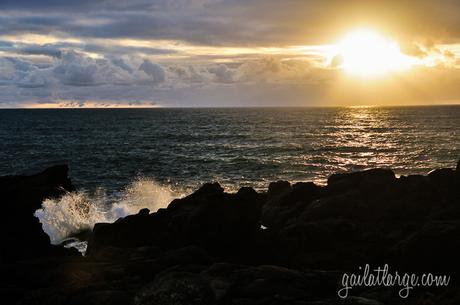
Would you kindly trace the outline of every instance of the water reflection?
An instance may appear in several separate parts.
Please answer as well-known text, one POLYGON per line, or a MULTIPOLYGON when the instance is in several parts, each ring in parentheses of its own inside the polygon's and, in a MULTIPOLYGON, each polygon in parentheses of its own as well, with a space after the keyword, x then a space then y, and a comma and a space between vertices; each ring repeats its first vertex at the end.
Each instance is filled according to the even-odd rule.
POLYGON ((348 107, 339 109, 335 114, 330 123, 322 134, 323 141, 316 151, 330 166, 325 175, 317 176, 317 180, 324 181, 327 175, 337 170, 347 171, 354 170, 360 170, 377 167, 391 167, 401 174, 417 172, 421 172, 431 164, 437 156, 433 159, 433 152, 443 150, 451 154, 458 150, 459 140, 459 133, 450 128, 456 127, 451 118, 443 122, 442 117, 438 117, 435 111, 424 118, 418 117, 412 108, 400 108, 395 116, 395 108, 369 107, 348 107), (440 138, 451 139, 451 142, 439 142, 440 138), (425 124, 427 119, 433 124, 425 124), (438 147, 433 147, 431 141, 438 147))
POLYGON ((102 186, 108 189, 120 190, 138 175, 152 178, 158 181, 186 188, 194 188, 204 182, 218 181, 231 190, 245 185, 265 188, 270 181, 281 179, 292 181, 315 181, 324 182, 330 174, 339 171, 360 170, 373 167, 392 167, 398 174, 415 173, 425 173, 436 167, 454 166, 460 155, 460 107, 417 107, 399 108, 360 107, 354 108, 220 109, 164 109, 122 110, 14 111, 0 112, 0 174, 21 173, 28 170, 37 170, 54 162, 65 162, 70 164, 72 177, 77 186, 92 189, 102 186))

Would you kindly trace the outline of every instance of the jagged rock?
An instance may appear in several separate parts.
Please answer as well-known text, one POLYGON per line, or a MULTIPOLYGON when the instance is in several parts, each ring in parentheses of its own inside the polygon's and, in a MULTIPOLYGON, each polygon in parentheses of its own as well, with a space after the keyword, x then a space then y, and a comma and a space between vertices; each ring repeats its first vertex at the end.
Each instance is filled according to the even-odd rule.
POLYGON ((128 263, 125 272, 134 276, 139 276, 146 280, 154 278, 160 272, 177 265, 210 265, 214 260, 208 255, 204 249, 194 246, 189 246, 184 248, 167 251, 159 254, 147 256, 128 263))
POLYGON ((194 193, 184 198, 173 200, 167 208, 152 214, 141 213, 120 219, 113 224, 96 224, 93 231, 93 236, 89 243, 88 254, 92 253, 94 249, 106 246, 112 246, 125 248, 154 245, 164 247, 180 247, 193 244, 203 246, 208 249, 224 254, 235 250, 239 251, 238 247, 247 242, 261 228, 259 223, 262 201, 260 195, 252 189, 246 187, 235 194, 225 194, 218 183, 206 184, 194 193))
POLYGON ((289 191, 291 190, 291 184, 287 181, 280 181, 282 180, 279 181, 270 183, 268 189, 268 194, 269 198, 272 198, 289 191))
POLYGON ((397 180, 393 171, 388 169, 377 168, 359 172, 347 173, 340 173, 331 175, 328 179, 327 186, 329 191, 334 192, 341 192, 349 190, 354 190, 359 189, 367 191, 379 191, 384 190, 393 185, 397 180))
POLYGON ((342 302, 342 304, 347 305, 382 305, 382 303, 377 301, 361 297, 356 297, 353 296, 349 297, 342 302))
POLYGON ((166 270, 159 274, 152 283, 145 286, 135 297, 135 304, 178 304, 238 304, 244 300, 248 304, 272 304, 273 300, 278 300, 277 304, 293 304, 299 302, 313 301, 330 294, 336 290, 336 274, 323 272, 306 272, 268 265, 253 267, 241 265, 222 263, 216 263, 205 269, 195 266, 180 266, 166 270))
POLYGON ((159 304, 164 305, 210 305, 215 304, 215 296, 210 286, 199 274, 183 271, 169 271, 158 275, 155 281, 142 289, 136 296, 134 300, 134 305, 155 305, 159 304))
POLYGON ((401 260, 401 266, 413 270, 418 270, 425 273, 430 272, 441 272, 452 276, 460 273, 460 262, 457 260, 460 255, 460 221, 441 222, 430 222, 424 225, 418 230, 396 245, 392 251, 396 251, 401 260))
MULTIPOLYGON (((355 173, 331 175, 326 186, 319 186, 312 183, 297 183, 293 185, 285 181, 271 183, 266 193, 258 193, 251 188, 242 188, 236 193, 226 193, 218 183, 206 184, 194 193, 184 198, 174 200, 168 207, 153 213, 146 209, 110 224, 96 224, 92 234, 85 233, 78 236, 90 237, 87 257, 42 257, 12 264, 0 264, 0 275, 2 300, 8 304, 81 304, 85 303, 116 304, 214 304, 218 305, 241 304, 301 304, 305 305, 336 304, 408 304, 397 295, 398 288, 356 288, 347 300, 338 300, 337 292, 343 272, 357 272, 358 267, 368 263, 377 267, 389 262, 392 270, 413 271, 417 273, 440 272, 457 277, 460 272, 458 260, 460 245, 460 181, 457 170, 439 169, 425 175, 410 175, 397 178, 391 170, 378 169, 355 173)), ((33 211, 45 196, 58 196, 63 192, 53 187, 43 187, 50 181, 57 185, 65 183, 62 177, 56 180, 42 177, 9 184, 3 178, 3 185, 18 185, 14 191, 0 190, 15 200, 27 197, 26 190, 30 186, 40 195, 32 201, 25 201, 23 210, 12 216, 21 218, 25 210, 33 211)), ((454 280, 450 286, 432 290, 424 287, 411 292, 410 304, 457 304, 460 299, 458 285, 454 280)))
POLYGON ((146 215, 150 214, 150 210, 148 208, 145 208, 141 209, 138 213, 138 215, 146 215))
POLYGON ((0 237, 2 241, 1 245, 0 260, 16 260, 22 258, 42 256, 74 251, 65 251, 63 248, 51 246, 49 237, 43 231, 38 219, 32 215, 38 209, 45 198, 59 197, 67 191, 75 190, 70 180, 67 175, 69 171, 67 165, 58 165, 47 169, 38 174, 29 176, 8 176, 0 177, 0 197, 3 203, 3 217, 0 223, 0 237))
POLYGON ((262 266, 242 268, 238 267, 232 270, 227 268, 226 275, 218 274, 215 267, 210 268, 212 271, 207 270, 202 273, 215 278, 226 279, 230 286, 227 293, 227 299, 246 298, 257 300, 280 298, 293 301, 297 300, 305 301, 314 299, 326 295, 335 289, 336 285, 335 278, 336 274, 323 272, 307 272, 270 265, 262 265, 262 266))
POLYGON ((57 165, 46 169, 42 172, 34 175, 26 176, 6 176, 0 177, 0 192, 4 201, 5 202, 14 203, 7 207, 13 211, 28 211, 32 213, 41 207, 42 199, 61 196, 66 191, 71 191, 75 189, 68 177, 68 165, 57 165))
POLYGON ((114 290, 109 288, 103 290, 85 291, 80 293, 67 301, 66 304, 71 305, 79 305, 83 304, 92 305, 123 305, 130 304, 132 299, 131 295, 122 289, 114 290))
POLYGON ((448 168, 445 168, 441 169, 437 169, 430 172, 427 177, 430 182, 431 182, 443 191, 445 191, 449 189, 455 182, 455 170, 448 168))
POLYGON ((267 201, 263 206, 261 222, 265 226, 271 229, 275 229, 282 227, 290 220, 298 215, 303 210, 315 199, 319 197, 322 188, 312 183, 297 183, 292 186, 287 182, 287 183, 280 181, 278 183, 270 183, 267 201))

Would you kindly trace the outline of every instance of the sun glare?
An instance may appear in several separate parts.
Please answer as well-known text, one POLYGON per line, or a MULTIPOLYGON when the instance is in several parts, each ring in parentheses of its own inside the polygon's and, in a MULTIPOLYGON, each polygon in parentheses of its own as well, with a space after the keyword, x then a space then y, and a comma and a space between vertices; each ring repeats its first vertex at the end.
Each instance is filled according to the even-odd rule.
POLYGON ((369 29, 360 29, 352 32, 347 35, 336 45, 337 49, 337 54, 341 60, 340 67, 345 71, 353 75, 364 77, 376 76, 396 72, 403 71, 409 69, 414 63, 412 58, 400 52, 400 48, 397 42, 387 38, 369 29))

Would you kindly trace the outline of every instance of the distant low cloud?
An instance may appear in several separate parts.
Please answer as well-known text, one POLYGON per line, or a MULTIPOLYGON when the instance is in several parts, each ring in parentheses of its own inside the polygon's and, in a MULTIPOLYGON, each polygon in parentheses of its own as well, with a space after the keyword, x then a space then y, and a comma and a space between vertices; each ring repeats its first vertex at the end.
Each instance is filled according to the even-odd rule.
POLYGON ((158 64, 145 60, 140 64, 141 59, 125 60, 121 58, 115 59, 95 58, 73 51, 64 51, 60 57, 53 57, 51 62, 43 67, 38 63, 25 59, 9 57, 5 58, 0 57, 0 83, 3 88, 3 92, 0 96, 0 104, 15 101, 28 101, 35 98, 38 100, 43 99, 52 100, 56 99, 89 100, 109 100, 121 98, 132 101, 144 96, 141 89, 137 93, 133 90, 126 90, 126 86, 153 88, 158 84, 164 82, 166 78, 163 68, 158 64), (111 94, 118 91, 124 91, 130 94, 111 94), (122 90, 113 90, 118 87, 122 90), (93 87, 89 89, 83 87, 93 87))
MULTIPOLYGON (((0 84, 3 89, 3 93, 0 97, 0 104, 16 101, 20 104, 29 102, 34 99, 40 102, 70 100, 74 102, 100 101, 102 103, 111 103, 118 101, 128 104, 139 99, 144 103, 168 104, 175 100, 181 103, 188 100, 200 100, 193 94, 203 94, 201 103, 206 103, 206 94, 213 94, 219 90, 226 92, 236 90, 232 94, 234 99, 239 89, 249 85, 252 91, 263 83, 281 84, 294 81, 300 84, 307 84, 310 78, 304 77, 306 73, 310 73, 305 63, 297 62, 283 62, 278 59, 270 58, 261 58, 238 64, 196 63, 198 64, 157 63, 145 58, 129 56, 125 57, 93 58, 83 53, 72 51, 62 51, 60 57, 51 57, 51 61, 46 65, 22 58, 0 58, 0 84)), ((248 96, 254 94, 248 91, 248 96)))

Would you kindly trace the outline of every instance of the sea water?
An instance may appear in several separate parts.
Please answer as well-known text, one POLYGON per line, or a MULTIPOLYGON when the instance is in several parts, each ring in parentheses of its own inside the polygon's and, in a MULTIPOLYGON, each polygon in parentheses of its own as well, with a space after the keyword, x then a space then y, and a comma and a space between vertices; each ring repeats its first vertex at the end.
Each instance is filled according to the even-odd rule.
POLYGON ((354 171, 377 167, 392 168, 396 174, 424 174, 438 167, 454 167, 460 156, 460 106, 431 106, 427 107, 352 107, 330 108, 270 108, 120 109, 34 109, 0 110, 0 175, 34 173, 54 164, 67 163, 70 167, 70 176, 79 193, 68 194, 58 202, 52 200, 44 201, 43 210, 36 212, 55 243, 63 239, 73 231, 92 227, 95 222, 105 222, 137 212, 141 207, 148 207, 152 210, 167 205, 170 199, 189 193, 205 182, 218 181, 230 192, 242 186, 251 186, 257 189, 266 188, 269 182, 277 180, 326 182, 328 176, 335 172, 354 171))

